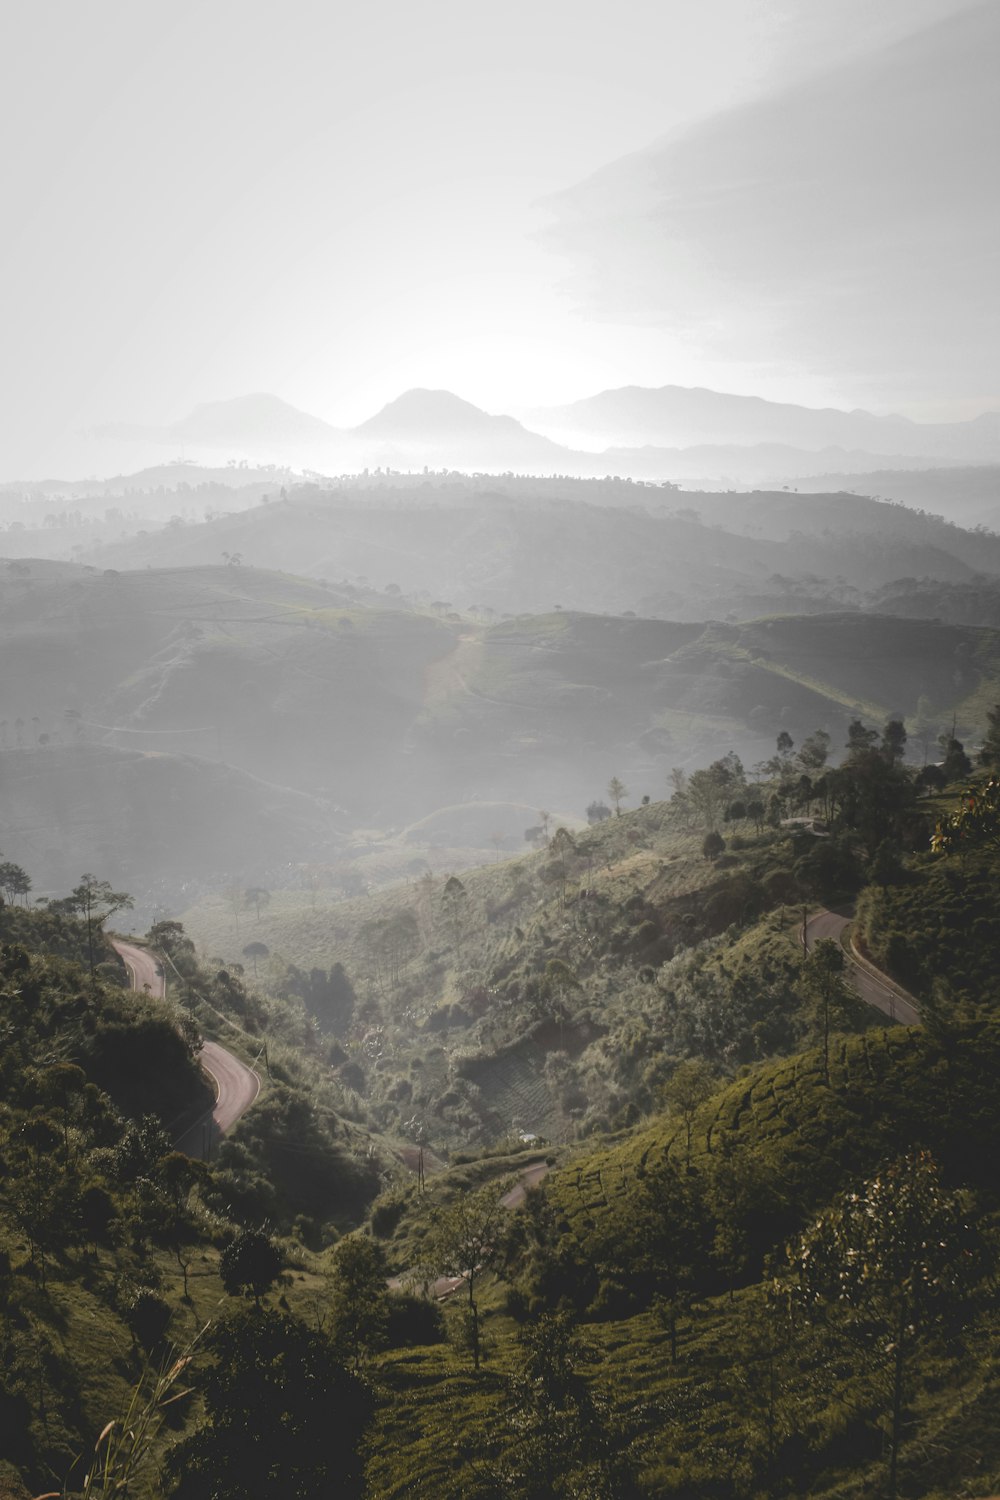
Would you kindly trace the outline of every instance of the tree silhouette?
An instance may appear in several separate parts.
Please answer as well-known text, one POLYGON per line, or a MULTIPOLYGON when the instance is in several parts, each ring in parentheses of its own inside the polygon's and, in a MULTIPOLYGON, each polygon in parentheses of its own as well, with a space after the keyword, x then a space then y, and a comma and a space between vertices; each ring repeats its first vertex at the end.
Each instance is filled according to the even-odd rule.
POLYGON ((242 949, 242 955, 252 962, 255 978, 258 971, 258 960, 268 958, 270 950, 264 943, 255 941, 248 944, 242 949))
POLYGON ((506 1210, 501 1199, 510 1182, 493 1182, 475 1191, 462 1193, 447 1207, 437 1212, 425 1242, 425 1253, 430 1267, 438 1274, 464 1279, 468 1288, 468 1324, 474 1367, 478 1372, 481 1352, 478 1308, 475 1299, 476 1278, 495 1263, 500 1255, 500 1236, 506 1210))
POLYGON ((315 1500, 319 1496, 336 1496, 340 1500, 357 1500, 363 1489, 363 1468, 358 1447, 373 1410, 372 1397, 363 1383, 343 1367, 330 1341, 295 1318, 268 1309, 258 1313, 245 1310, 210 1329, 204 1347, 214 1360, 200 1378, 207 1421, 199 1430, 169 1451, 168 1470, 177 1483, 174 1500, 315 1500))
POLYGON ((386 1282, 386 1270, 383 1252, 374 1241, 359 1234, 352 1234, 340 1241, 333 1252, 331 1283, 333 1310, 331 1337, 342 1356, 348 1358, 355 1369, 359 1367, 364 1356, 384 1346, 389 1316, 389 1295, 386 1282))
POLYGON ((628 794, 628 788, 615 774, 608 783, 607 792, 613 804, 616 816, 621 816, 621 802, 628 794))
POLYGON ((283 1257, 269 1237, 257 1230, 245 1230, 240 1232, 226 1248, 220 1259, 220 1275, 225 1291, 232 1296, 252 1296, 257 1307, 260 1308, 260 1299, 273 1285, 283 1269, 283 1257))
POLYGON ((89 966, 92 975, 95 967, 95 938, 105 922, 120 910, 131 908, 134 904, 131 895, 114 891, 108 882, 88 873, 83 875, 80 882, 67 897, 52 905, 77 915, 86 923, 89 966))

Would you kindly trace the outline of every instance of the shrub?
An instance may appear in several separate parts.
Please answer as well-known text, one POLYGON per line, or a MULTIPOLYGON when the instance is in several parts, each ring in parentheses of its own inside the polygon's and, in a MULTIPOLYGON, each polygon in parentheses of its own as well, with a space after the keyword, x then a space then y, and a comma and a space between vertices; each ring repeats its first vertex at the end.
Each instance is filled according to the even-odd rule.
POLYGON ((445 1326, 443 1314, 438 1304, 424 1297, 408 1292, 398 1292, 388 1298, 388 1320, 386 1330, 388 1348, 398 1348, 436 1344, 445 1341, 445 1326))

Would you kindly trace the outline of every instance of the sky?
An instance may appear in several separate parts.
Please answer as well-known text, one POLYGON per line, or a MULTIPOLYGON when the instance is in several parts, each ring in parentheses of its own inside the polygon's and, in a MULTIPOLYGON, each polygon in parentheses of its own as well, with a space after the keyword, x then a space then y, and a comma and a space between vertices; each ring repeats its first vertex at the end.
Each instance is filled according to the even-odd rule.
MULTIPOLYGON (((879 336, 869 351, 824 349, 823 326, 842 321, 835 306, 800 338, 793 314, 760 315, 768 240, 759 236, 742 261, 731 218, 697 226, 703 171, 717 195, 732 141, 749 117, 772 143, 783 100, 829 75, 855 77, 923 27, 963 15, 963 0, 656 0, 338 0, 33 0, 5 8, 0 64, 3 332, 4 469, 27 471, 63 432, 106 422, 170 423, 198 403, 265 389, 338 425, 358 422, 411 385, 446 387, 493 411, 565 402, 617 384, 696 384, 807 404, 864 405, 929 417, 974 415, 990 397, 979 366, 963 386, 959 359, 940 384, 914 379, 914 340, 879 336), (634 195, 636 155, 657 163, 649 202, 634 195), (681 184, 684 235, 662 206, 681 184)), ((759 224, 775 205, 774 182, 764 183, 764 210, 753 207, 755 165, 742 157, 742 211, 759 224)), ((988 142, 980 166, 963 178, 963 193, 984 195, 988 142)), ((855 140, 849 164, 821 166, 839 185, 864 159, 855 140)), ((780 201, 782 227, 794 218, 794 201, 780 201)), ((824 187, 820 180, 806 207, 815 217, 824 187)), ((809 300, 808 278, 797 279, 793 298, 809 300)), ((830 277, 836 258, 818 262, 815 275, 830 277)))

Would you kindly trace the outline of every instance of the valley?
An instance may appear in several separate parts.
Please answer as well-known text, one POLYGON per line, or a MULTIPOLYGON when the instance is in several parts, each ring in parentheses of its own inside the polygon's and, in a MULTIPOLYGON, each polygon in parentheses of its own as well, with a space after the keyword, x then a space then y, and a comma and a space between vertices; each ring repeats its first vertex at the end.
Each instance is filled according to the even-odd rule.
MULTIPOLYGON (((685 492, 624 483, 454 476, 286 484, 284 496, 94 546, 77 558, 9 556, 0 569, 2 889, 0 955, 13 1031, 0 1044, 4 1154, 13 1187, 0 1193, 0 1234, 12 1329, 46 1353, 41 1375, 14 1338, 0 1404, 20 1425, 6 1476, 17 1500, 52 1471, 81 1487, 80 1445, 121 1402, 164 1398, 142 1362, 177 1350, 195 1373, 171 1420, 150 1416, 140 1494, 199 1495, 198 1467, 240 1466, 199 1342, 243 1368, 248 1298, 278 1361, 323 1359, 325 1389, 344 1381, 366 1433, 351 1493, 453 1497, 534 1494, 525 1458, 601 1500, 778 1491, 853 1498, 883 1483, 886 1445, 912 1493, 948 1500, 932 1456, 952 1416, 990 1428, 994 1186, 977 1164, 995 1138, 992 847, 930 848, 935 826, 962 844, 962 786, 987 783, 998 752, 1000 552, 993 534, 851 494, 685 492), (954 1225, 964 1212, 976 1245, 947 1336, 915 1332, 903 1378, 907 1418, 886 1408, 876 1334, 829 1313, 802 1266, 852 1198, 880 1193, 881 1174, 954 1225), (540 1349, 573 1373, 562 1393, 525 1396, 540 1349), (774 1410, 745 1396, 766 1359, 774 1410)), ((294 1379, 290 1366, 260 1407, 273 1452, 294 1379)), ((303 1417, 309 1474, 329 1473, 320 1428, 303 1417)), ((990 1437, 978 1473, 1000 1474, 990 1437)))

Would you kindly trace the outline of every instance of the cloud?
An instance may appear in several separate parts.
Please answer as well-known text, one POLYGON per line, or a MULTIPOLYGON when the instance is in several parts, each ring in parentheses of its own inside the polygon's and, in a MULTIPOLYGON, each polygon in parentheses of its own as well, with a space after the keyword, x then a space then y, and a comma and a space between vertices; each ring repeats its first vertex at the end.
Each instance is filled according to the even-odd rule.
POLYGON ((717 359, 774 364, 829 374, 869 393, 880 390, 918 400, 989 392, 1000 331, 996 278, 1000 240, 1000 201, 995 189, 995 149, 1000 136, 1000 94, 995 85, 1000 8, 991 3, 970 8, 889 45, 707 120, 681 136, 623 159, 549 202, 556 218, 547 239, 572 262, 570 286, 586 312, 608 321, 662 326, 717 359))

